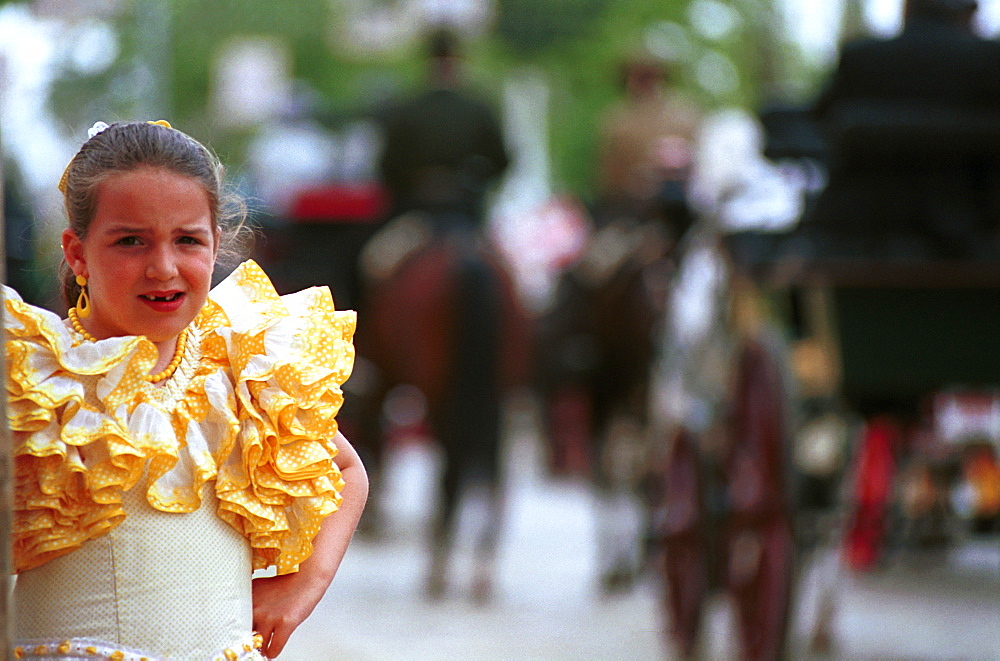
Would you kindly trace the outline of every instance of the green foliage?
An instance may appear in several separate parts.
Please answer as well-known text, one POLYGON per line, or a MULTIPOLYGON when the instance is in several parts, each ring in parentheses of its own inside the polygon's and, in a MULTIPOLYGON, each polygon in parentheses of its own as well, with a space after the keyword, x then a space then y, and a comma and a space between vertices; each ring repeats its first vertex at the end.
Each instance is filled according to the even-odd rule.
POLYGON ((499 37, 511 51, 511 60, 516 64, 537 66, 548 72, 551 85, 550 110, 551 151, 556 185, 584 198, 591 197, 597 142, 597 129, 602 112, 615 101, 620 92, 620 65, 624 55, 640 46, 642 29, 654 21, 675 19, 687 0, 668 2, 661 0, 603 0, 589 3, 583 8, 568 0, 547 0, 543 2, 528 0, 502 0, 499 5, 499 37), (552 23, 571 26, 562 30, 547 27, 552 23), (543 27, 535 29, 523 28, 535 22, 543 27), (547 29, 548 39, 535 38, 547 29), (503 30, 505 24, 522 28, 503 30), (551 17, 548 21, 539 20, 542 15, 551 17))
POLYGON ((498 0, 497 13, 496 35, 507 43, 513 52, 524 58, 531 58, 547 51, 564 48, 569 44, 593 37, 599 24, 604 9, 609 4, 609 0, 498 0))
MULTIPOLYGON (((135 58, 139 48, 137 31, 133 29, 119 32, 119 57, 107 70, 95 75, 90 75, 77 72, 68 66, 56 77, 47 103, 56 116, 69 125, 78 127, 89 126, 96 120, 111 121, 133 117, 135 113, 135 90, 140 82, 136 80, 137 72, 131 63, 135 58)), ((135 20, 134 8, 128 8, 117 17, 119 24, 133 25, 135 20)))
POLYGON ((326 45, 330 3, 326 0, 297 0, 293 3, 275 2, 247 2, 240 0, 173 0, 171 23, 173 109, 178 124, 203 128, 204 139, 210 139, 222 158, 240 159, 248 135, 218 132, 211 129, 217 124, 208 117, 213 69, 217 58, 224 48, 235 39, 259 36, 273 38, 285 44, 291 55, 293 74, 307 80, 318 77, 327 69, 332 69, 335 63, 326 45))
MULTIPOLYGON (((688 55, 674 63, 674 83, 709 108, 725 104, 755 107, 762 87, 776 75, 774 62, 795 56, 776 48, 769 0, 719 0, 741 13, 742 21, 733 32, 714 42, 700 36, 689 25, 689 0, 497 0, 497 20, 492 33, 467 46, 473 81, 497 97, 503 78, 526 67, 544 71, 551 83, 550 116, 551 151, 557 187, 588 197, 592 186, 597 127, 602 113, 620 94, 620 64, 624 55, 646 44, 650 29, 667 25, 688 44, 688 55), (738 87, 722 95, 706 90, 697 76, 698 61, 711 52, 729 59, 738 73, 738 87)), ((293 75, 313 88, 324 101, 320 117, 333 126, 346 117, 377 111, 387 98, 418 83, 423 75, 423 59, 416 43, 401 43, 389 52, 353 54, 339 40, 347 5, 324 0, 297 0, 293 3, 240 0, 169 0, 169 19, 165 60, 157 72, 170 99, 170 120, 213 144, 224 160, 239 161, 247 136, 221 130, 209 112, 213 66, 220 52, 235 39, 266 37, 282 41, 290 54, 293 75)), ((61 120, 74 125, 86 124, 96 117, 132 117, 143 106, 135 91, 141 90, 142 62, 148 64, 149 8, 162 0, 132 0, 115 19, 122 49, 118 63, 96 77, 65 72, 56 88, 51 102, 61 120)), ((399 0, 382 0, 389 7, 399 0)))
POLYGON ((716 41, 700 35, 690 27, 689 8, 693 0, 605 0, 578 4, 569 0, 500 0, 500 26, 504 25, 504 10, 514 13, 519 20, 507 19, 518 25, 537 19, 541 27, 521 32, 499 29, 496 36, 507 44, 513 65, 529 63, 548 71, 552 85, 551 110, 551 151, 557 185, 586 199, 592 195, 598 128, 602 113, 621 95, 621 64, 627 55, 650 46, 650 31, 665 26, 671 29, 662 33, 682 38, 683 44, 659 43, 660 47, 678 47, 678 53, 686 54, 671 62, 672 85, 701 103, 707 110, 728 104, 754 109, 760 102, 762 92, 775 77, 774 23, 770 0, 727 0, 723 3, 741 16, 734 30, 716 41), (706 57, 716 62, 729 62, 735 72, 736 88, 721 93, 703 86, 698 72, 706 57), (557 16, 569 27, 562 31, 549 28, 552 20, 541 20, 541 15, 557 16), (551 33, 548 40, 535 37, 547 29, 551 33), (578 6, 580 17, 566 19, 578 6))

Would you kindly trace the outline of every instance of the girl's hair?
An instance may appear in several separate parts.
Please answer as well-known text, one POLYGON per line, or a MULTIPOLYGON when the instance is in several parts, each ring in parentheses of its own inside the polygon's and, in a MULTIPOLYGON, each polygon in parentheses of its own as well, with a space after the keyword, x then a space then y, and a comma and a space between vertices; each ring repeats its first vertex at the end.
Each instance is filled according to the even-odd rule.
MULTIPOLYGON (((112 124, 86 141, 67 166, 60 188, 64 195, 69 227, 83 241, 97 210, 99 186, 113 175, 132 171, 141 167, 159 167, 196 180, 204 187, 208 198, 213 228, 222 231, 218 262, 227 264, 240 258, 246 239, 246 206, 240 198, 224 190, 224 169, 216 156, 201 143, 180 131, 160 124, 141 122, 124 122, 112 124)), ((64 259, 61 265, 62 293, 67 305, 73 305, 80 293, 74 274, 64 259)))

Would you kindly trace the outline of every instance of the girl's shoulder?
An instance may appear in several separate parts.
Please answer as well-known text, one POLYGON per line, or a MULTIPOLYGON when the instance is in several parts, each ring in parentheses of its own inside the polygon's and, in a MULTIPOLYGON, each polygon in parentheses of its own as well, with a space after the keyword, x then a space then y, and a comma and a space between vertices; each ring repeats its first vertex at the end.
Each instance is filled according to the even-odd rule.
POLYGON ((14 288, 3 286, 3 321, 9 378, 14 385, 38 382, 57 373, 68 378, 106 373, 119 364, 137 362, 136 366, 155 363, 155 348, 146 339, 133 336, 110 338, 96 343, 87 341, 72 328, 69 323, 52 311, 25 302, 14 288))
MULTIPOLYGON (((328 286, 315 286, 294 293, 279 295, 266 273, 254 261, 245 261, 210 292, 208 303, 196 322, 203 334, 222 336, 227 340, 229 357, 235 359, 242 355, 247 360, 253 356, 267 356, 343 370, 349 375, 354 356, 352 340, 356 325, 356 312, 337 310, 328 286), (231 346, 238 341, 244 344, 240 353, 234 353, 231 346)), ((234 364, 235 370, 240 371, 246 365, 234 364)))
POLYGON ((352 311, 337 311, 328 287, 313 287, 291 294, 279 295, 262 269, 253 262, 245 262, 214 289, 196 324, 202 336, 203 367, 214 366, 227 372, 235 398, 234 414, 238 420, 240 456, 248 462, 220 462, 216 490, 221 502, 220 515, 248 537, 253 551, 253 565, 257 569, 275 565, 279 574, 291 572, 311 553, 311 541, 324 517, 339 508, 343 481, 334 459, 338 451, 334 441, 338 428, 336 416, 343 402, 342 386, 350 375, 355 357, 352 341, 357 315, 352 311))

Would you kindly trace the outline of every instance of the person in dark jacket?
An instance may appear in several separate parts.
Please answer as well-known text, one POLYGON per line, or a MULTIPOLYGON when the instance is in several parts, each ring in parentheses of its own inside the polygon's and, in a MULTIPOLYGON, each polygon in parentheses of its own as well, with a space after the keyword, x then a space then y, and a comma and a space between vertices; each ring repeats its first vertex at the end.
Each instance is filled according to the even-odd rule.
POLYGON ((891 39, 863 39, 844 45, 837 68, 814 108, 830 145, 830 180, 805 222, 837 235, 839 248, 849 246, 889 256, 947 258, 974 256, 991 244, 982 240, 996 234, 996 164, 990 148, 1000 143, 1000 44, 977 37, 970 26, 978 3, 974 0, 907 0, 903 32, 891 39))
POLYGON ((478 227, 484 222, 486 194, 508 166, 509 160, 499 123, 491 106, 463 85, 459 48, 456 37, 448 31, 438 31, 429 40, 430 83, 427 89, 389 110, 384 120, 385 142, 380 168, 383 181, 392 196, 392 211, 396 215, 410 211, 421 211, 438 218, 443 216, 478 227))
POLYGON ((374 337, 369 355, 379 374, 399 373, 407 358, 394 356, 383 347, 403 344, 424 357, 410 362, 413 385, 427 389, 426 421, 442 452, 439 508, 430 536, 431 547, 426 589, 430 598, 444 595, 458 507, 468 487, 483 487, 490 511, 477 539, 477 567, 472 594, 479 600, 490 598, 502 513, 502 412, 505 390, 507 348, 514 344, 511 322, 517 315, 502 262, 484 230, 488 195, 510 162, 498 121, 489 103, 464 86, 456 36, 449 32, 436 32, 430 40, 429 87, 392 108, 384 115, 384 149, 380 162, 381 181, 391 195, 390 223, 366 250, 374 265, 381 250, 395 254, 395 268, 384 269, 360 326, 372 319, 358 349, 368 351, 367 337, 374 337), (402 291, 416 293, 403 302, 389 294, 402 291), (391 331, 405 328, 404 335, 394 337, 391 331))

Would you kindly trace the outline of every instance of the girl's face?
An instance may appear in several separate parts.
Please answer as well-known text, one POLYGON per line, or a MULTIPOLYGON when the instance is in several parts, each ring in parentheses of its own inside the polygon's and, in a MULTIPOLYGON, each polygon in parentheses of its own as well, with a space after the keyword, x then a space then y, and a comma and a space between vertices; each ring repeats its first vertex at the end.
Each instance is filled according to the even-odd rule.
POLYGON ((70 229, 63 231, 62 244, 67 262, 75 274, 85 276, 92 309, 91 316, 84 321, 87 330, 98 339, 126 335, 143 335, 156 344, 172 340, 192 321, 207 301, 220 234, 213 226, 207 192, 197 180, 162 168, 142 167, 135 170, 114 175, 99 185, 97 192, 97 209, 84 241, 70 229))

